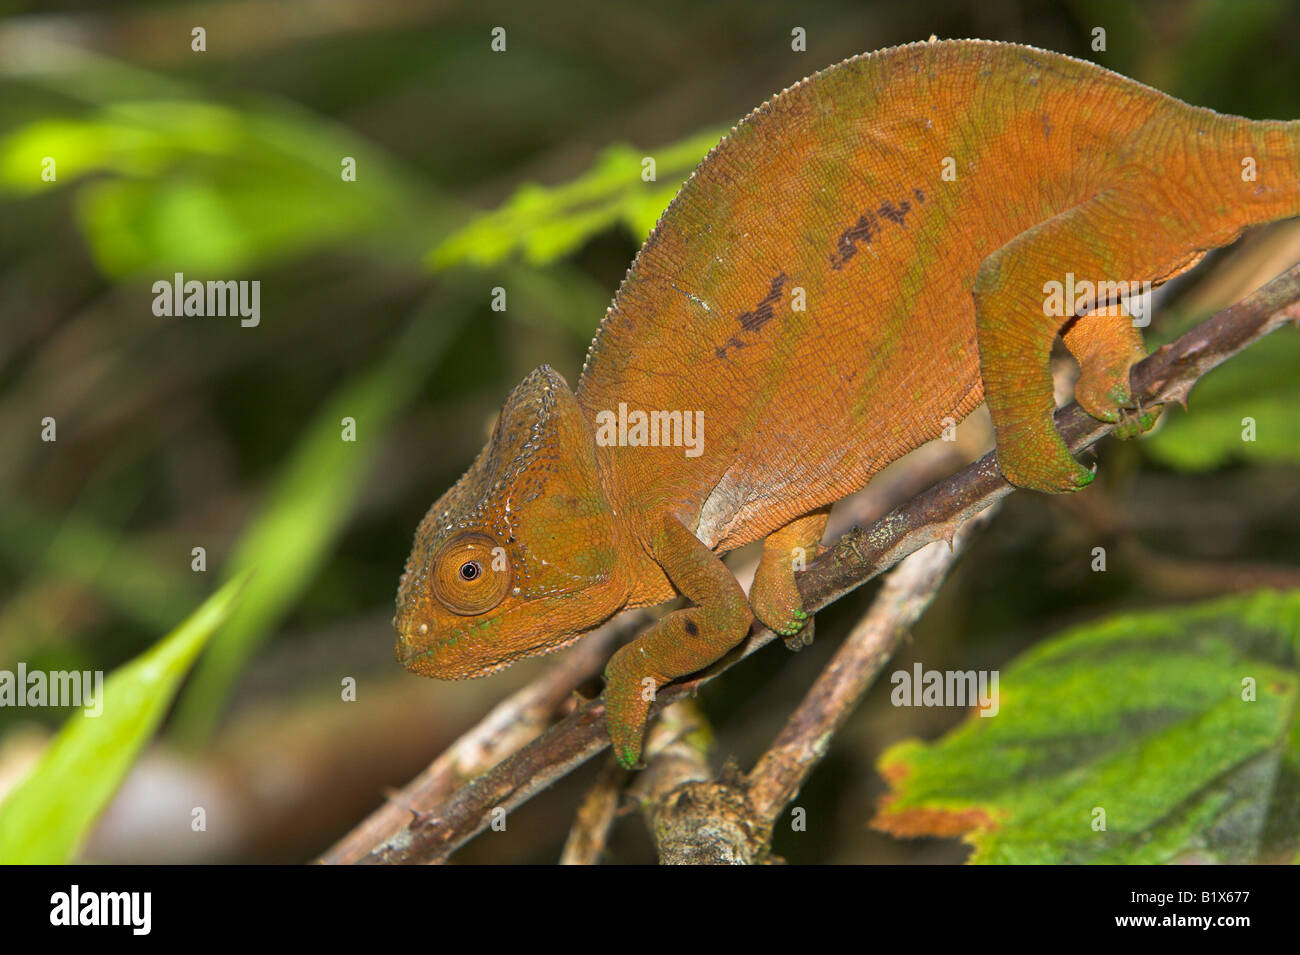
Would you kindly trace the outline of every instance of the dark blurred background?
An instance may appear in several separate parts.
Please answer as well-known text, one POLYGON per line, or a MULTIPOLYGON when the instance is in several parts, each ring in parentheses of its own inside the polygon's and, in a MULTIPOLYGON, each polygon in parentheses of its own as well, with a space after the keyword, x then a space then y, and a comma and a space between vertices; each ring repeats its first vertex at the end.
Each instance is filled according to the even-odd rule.
MULTIPOLYGON (((155 644, 231 572, 260 568, 243 604, 196 666, 157 742, 145 753, 83 853, 101 861, 299 861, 322 850, 547 661, 531 660, 488 680, 446 685, 406 674, 392 659, 391 602, 414 528, 428 506, 468 466, 508 389, 543 360, 575 382, 589 340, 648 227, 710 143, 757 104, 806 75, 858 53, 936 36, 1014 40, 1091 60, 1199 105, 1256 118, 1300 118, 1300 5, 1284 2, 1119 2, 691 3, 581 2, 561 4, 352 0, 93 4, 0 2, 0 666, 111 670, 155 644), (261 322, 154 316, 152 284, 175 274, 261 281, 261 322), (207 839, 158 821, 198 803, 210 807, 207 839), (659 183, 639 180, 640 156, 658 156, 659 183), (357 678, 358 702, 339 702, 339 680, 357 678), (357 441, 338 440, 342 417, 357 419, 357 441), (57 442, 39 440, 45 417, 57 421, 57 442), (510 293, 504 313, 490 308, 495 286, 510 293), (206 548, 207 572, 192 571, 193 547, 206 548), (793 28, 806 29, 807 52, 791 51, 793 28), (356 182, 339 176, 343 156, 356 159, 356 182), (46 155, 57 159, 55 182, 39 176, 46 155), (505 28, 506 51, 492 51, 492 28, 505 28), (204 28, 206 51, 192 50, 194 27, 204 28)), ((1269 446, 1217 453, 1174 411, 1150 442, 1102 445, 1098 486, 1071 499, 1017 494, 965 557, 897 660, 898 667, 996 667, 1061 626, 1113 612, 1272 583, 1294 586, 1299 538, 1294 344, 1264 355, 1243 380, 1279 388, 1269 446), (1112 549, 1111 573, 1091 574, 1087 554, 1099 544, 1112 549)), ((967 852, 957 841, 896 841, 866 828, 882 784, 872 765, 883 747, 905 736, 935 737, 963 716, 950 710, 892 709, 886 683, 875 690, 801 794, 809 831, 779 835, 775 850, 793 862, 958 862, 967 852)), ((772 646, 710 687, 700 702, 717 735, 715 758, 751 765, 875 591, 870 586, 819 615, 817 645, 796 657, 772 646)), ((1296 222, 1254 232, 1163 292, 1151 341, 1164 339, 1300 261, 1296 222)), ((578 799, 599 768, 593 762, 511 816, 510 839, 481 836, 456 858, 465 862, 554 862, 578 799)), ((0 709, 0 793, 29 767, 65 713, 0 709)), ((615 827, 610 862, 653 861, 643 822, 629 813, 615 827)), ((974 426, 965 453, 977 455, 985 435, 974 426)))

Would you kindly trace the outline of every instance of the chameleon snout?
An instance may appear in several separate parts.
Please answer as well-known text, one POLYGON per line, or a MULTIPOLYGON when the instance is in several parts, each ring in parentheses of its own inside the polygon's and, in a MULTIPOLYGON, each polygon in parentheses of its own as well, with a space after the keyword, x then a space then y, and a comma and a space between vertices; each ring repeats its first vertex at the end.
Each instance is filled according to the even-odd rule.
POLYGON ((396 659, 407 669, 418 672, 427 668, 429 627, 427 623, 420 622, 412 615, 398 614, 392 621, 396 635, 395 652, 396 659))

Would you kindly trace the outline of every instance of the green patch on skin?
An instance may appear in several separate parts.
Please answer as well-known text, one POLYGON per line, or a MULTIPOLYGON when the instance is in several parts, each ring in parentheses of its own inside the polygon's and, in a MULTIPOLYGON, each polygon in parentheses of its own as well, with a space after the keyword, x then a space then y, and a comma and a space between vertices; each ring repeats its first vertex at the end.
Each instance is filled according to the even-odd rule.
POLYGON ((782 637, 791 637, 800 633, 807 625, 812 616, 800 607, 796 606, 788 611, 788 616, 783 624, 776 626, 769 626, 772 632, 782 637))
POLYGON ((789 637, 794 636, 801 632, 807 625, 812 616, 800 608, 796 608, 791 611, 791 618, 783 628, 773 631, 783 637, 789 637))
POLYGON ((1109 390, 1106 394, 1109 399, 1110 407, 1106 408, 1102 414, 1098 415, 1099 420, 1113 423, 1123 418, 1125 409, 1131 402, 1131 396, 1127 387, 1123 385, 1117 385, 1109 390))
POLYGON ((477 640, 490 639, 492 634, 499 629, 503 618, 499 617, 492 617, 469 622, 452 636, 437 642, 412 656, 411 660, 426 660, 441 651, 459 646, 460 640, 473 638, 477 640))

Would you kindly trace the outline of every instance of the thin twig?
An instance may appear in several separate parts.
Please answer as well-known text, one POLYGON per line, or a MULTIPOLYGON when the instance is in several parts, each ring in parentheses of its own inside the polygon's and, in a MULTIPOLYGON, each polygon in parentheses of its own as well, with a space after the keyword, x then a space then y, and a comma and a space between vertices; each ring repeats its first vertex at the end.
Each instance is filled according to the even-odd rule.
MULTIPOLYGON (((603 701, 593 700, 454 794, 435 810, 408 823, 400 833, 377 846, 363 861, 374 864, 441 861, 487 826, 493 808, 513 809, 609 744, 603 725, 603 701)), ((950 538, 958 526, 1012 491, 1012 486, 1001 477, 992 453, 909 501, 865 529, 852 531, 810 564, 797 581, 807 609, 815 611, 862 584, 931 541, 950 538)), ((1288 321, 1300 323, 1300 267, 1295 267, 1238 304, 1224 310, 1138 364, 1131 375, 1133 396, 1143 408, 1185 399, 1193 384, 1211 369, 1288 321)), ((742 646, 699 676, 661 688, 651 714, 688 694, 774 638, 770 631, 753 630, 742 646)), ((1056 413, 1056 425, 1074 452, 1089 446, 1113 429, 1073 404, 1056 413)))

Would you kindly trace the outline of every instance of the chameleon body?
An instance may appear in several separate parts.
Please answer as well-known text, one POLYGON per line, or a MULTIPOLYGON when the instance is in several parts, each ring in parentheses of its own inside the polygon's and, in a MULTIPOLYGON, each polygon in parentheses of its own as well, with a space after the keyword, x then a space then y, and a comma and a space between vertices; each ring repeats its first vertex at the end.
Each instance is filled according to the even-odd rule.
POLYGON ((606 719, 619 760, 636 764, 654 688, 711 664, 741 640, 755 617, 795 644, 812 634, 794 583, 794 555, 815 556, 831 504, 864 486, 875 473, 987 401, 995 428, 999 467, 1013 484, 1050 493, 1077 489, 1091 480, 1054 430, 1049 354, 1058 332, 1082 369, 1074 396, 1091 415, 1138 430, 1152 421, 1150 410, 1128 419, 1130 366, 1146 354, 1132 320, 1117 309, 1061 313, 1045 307, 1047 283, 1078 279, 1158 283, 1192 266, 1207 250, 1230 243, 1244 227, 1300 214, 1300 124, 1233 118, 1191 106, 1087 62, 1023 46, 981 41, 931 41, 852 58, 789 88, 749 115, 699 166, 672 202, 633 263, 591 346, 576 392, 544 365, 511 393, 488 444, 462 479, 433 505, 418 529, 397 599, 397 656, 413 671, 445 679, 477 676, 570 642, 624 608, 657 604, 681 594, 690 602, 615 654, 606 669, 606 719), (610 416, 639 412, 700 412, 697 449, 610 430, 610 416), (761 538, 765 549, 748 599, 718 555, 761 538))

